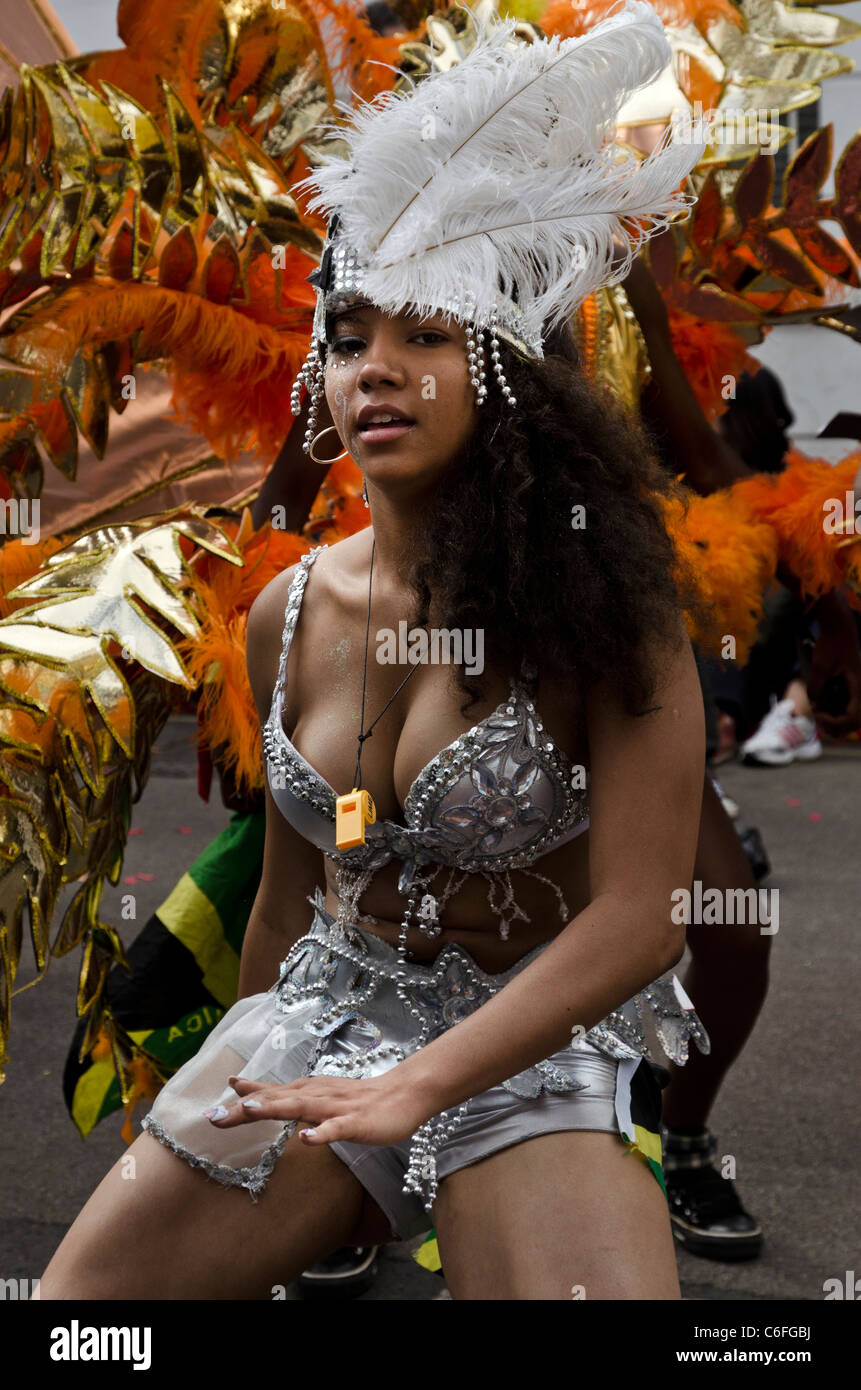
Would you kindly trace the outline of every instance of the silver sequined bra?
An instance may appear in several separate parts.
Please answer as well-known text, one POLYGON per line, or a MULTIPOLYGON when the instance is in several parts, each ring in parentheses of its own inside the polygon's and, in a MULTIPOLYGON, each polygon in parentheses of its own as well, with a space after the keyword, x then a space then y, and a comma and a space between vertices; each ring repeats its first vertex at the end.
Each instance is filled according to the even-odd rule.
MULTIPOLYGON (((405 823, 381 819, 366 827, 366 845, 340 851, 335 846, 335 791, 293 746, 283 729, 282 715, 287 659, 311 565, 324 546, 319 546, 302 557, 288 594, 280 664, 268 720, 262 730, 269 782, 274 800, 290 824, 342 867, 372 873, 393 859, 403 861, 398 886, 401 893, 409 893, 446 865, 467 874, 483 874, 491 884, 489 903, 506 937, 510 919, 526 916, 514 903, 508 873, 515 868, 528 872, 528 865, 588 828, 588 794, 582 786, 583 776, 546 734, 524 681, 511 679, 511 694, 488 716, 439 752, 416 777, 404 801, 405 823)), ((540 874, 531 874, 555 890, 562 919, 569 920, 559 888, 540 874)), ((438 907, 450 893, 435 897, 438 907)))

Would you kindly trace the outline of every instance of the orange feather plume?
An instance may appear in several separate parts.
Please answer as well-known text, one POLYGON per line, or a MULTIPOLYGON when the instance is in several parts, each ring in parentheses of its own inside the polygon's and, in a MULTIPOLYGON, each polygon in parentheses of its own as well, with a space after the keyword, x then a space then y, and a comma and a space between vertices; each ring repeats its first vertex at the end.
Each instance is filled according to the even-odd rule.
POLYGON ((325 50, 333 79, 351 87, 360 100, 369 101, 393 86, 395 75, 386 65, 397 66, 401 60, 400 48, 405 42, 422 34, 425 25, 419 24, 415 29, 388 36, 379 35, 368 23, 361 11, 348 9, 343 0, 296 0, 297 6, 313 20, 319 31, 324 25, 327 37, 325 50))
POLYGON ((835 467, 823 459, 812 459, 797 450, 792 450, 784 473, 776 475, 760 475, 739 481, 733 489, 755 516, 773 528, 779 546, 780 560, 797 577, 804 593, 811 598, 817 598, 837 587, 846 586, 847 594, 854 606, 861 608, 861 542, 855 530, 853 516, 843 517, 853 525, 842 534, 829 524, 837 503, 845 514, 847 492, 852 498, 855 479, 861 465, 861 451, 855 451, 835 467))
POLYGON ((670 306, 668 310, 669 324, 674 352, 706 418, 712 423, 727 409, 729 401, 723 394, 726 377, 737 380, 744 372, 754 375, 761 363, 749 353, 744 339, 728 324, 702 319, 670 306))
POLYGON ((224 767, 232 773, 239 788, 246 793, 261 786, 261 746, 257 712, 246 670, 246 632, 248 612, 255 598, 272 579, 296 562, 312 543, 297 534, 273 529, 269 523, 252 534, 243 545, 236 521, 221 521, 221 526, 239 546, 245 562, 241 568, 205 554, 201 556, 193 581, 203 619, 200 631, 192 638, 183 639, 177 646, 189 675, 201 692, 198 710, 198 744, 217 751, 224 767))
POLYGON ((203 618, 202 629, 194 639, 185 639, 178 646, 190 676, 201 691, 198 713, 198 745, 216 751, 223 766, 232 775, 240 792, 246 794, 262 786, 260 728, 246 668, 246 631, 248 611, 256 597, 271 580, 294 563, 315 544, 332 544, 368 526, 370 517, 361 497, 362 473, 349 456, 330 466, 303 535, 275 529, 269 521, 242 541, 243 525, 229 520, 220 523, 239 547, 245 563, 240 568, 204 553, 197 558, 193 580, 203 618))
POLYGON ((164 114, 163 80, 176 90, 199 127, 201 123, 198 103, 212 52, 220 53, 235 33, 237 46, 227 73, 226 100, 242 121, 241 102, 247 103, 247 116, 253 116, 258 102, 255 88, 260 73, 277 58, 281 67, 299 68, 315 55, 330 105, 334 103, 336 86, 349 86, 366 101, 392 86, 393 76, 384 64, 396 64, 399 46, 411 35, 379 36, 360 13, 349 9, 342 0, 283 0, 277 5, 261 0, 240 8, 219 0, 120 0, 117 31, 126 48, 86 55, 79 71, 93 84, 103 79, 119 87, 160 119, 164 114), (326 42, 321 31, 325 24, 326 42))
POLYGON ((777 539, 771 527, 756 518, 733 488, 720 491, 704 497, 695 494, 679 495, 663 503, 667 528, 673 539, 681 565, 695 576, 706 611, 697 618, 687 615, 688 629, 692 639, 704 650, 719 656, 727 636, 735 639, 734 659, 743 665, 755 641, 762 616, 763 596, 774 580, 778 553, 777 539))
MULTIPOLYGON (((281 446, 293 422, 289 407, 290 389, 307 352, 307 324, 278 329, 256 321, 229 305, 216 304, 199 296, 154 285, 106 280, 68 289, 60 301, 34 313, 15 341, 24 341, 43 366, 41 376, 58 387, 73 356, 82 344, 121 340, 140 333, 140 356, 172 357, 177 366, 174 406, 218 451, 231 458, 240 448, 255 449, 269 459, 281 446)), ((287 311, 288 320, 300 318, 299 311, 287 311)))
MULTIPOLYGON (((619 0, 591 0, 587 4, 576 0, 551 0, 538 21, 542 29, 548 36, 577 37, 589 30, 617 6, 619 0)), ((738 28, 742 27, 741 17, 737 9, 727 0, 652 0, 653 7, 665 25, 679 27, 691 23, 703 34, 713 22, 723 20, 738 28)))

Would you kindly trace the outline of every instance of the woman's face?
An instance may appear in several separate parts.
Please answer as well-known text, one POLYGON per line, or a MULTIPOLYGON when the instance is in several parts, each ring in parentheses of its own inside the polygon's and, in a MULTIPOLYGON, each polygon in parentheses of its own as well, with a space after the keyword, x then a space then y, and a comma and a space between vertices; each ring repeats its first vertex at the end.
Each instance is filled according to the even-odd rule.
POLYGON ((475 426, 477 406, 467 364, 465 330, 451 320, 447 326, 441 313, 423 317, 407 310, 391 316, 370 305, 358 305, 337 314, 332 325, 325 374, 325 393, 333 421, 343 442, 371 484, 394 496, 414 495, 436 482, 466 445, 475 426), (372 423, 376 415, 398 417, 395 424, 372 423))

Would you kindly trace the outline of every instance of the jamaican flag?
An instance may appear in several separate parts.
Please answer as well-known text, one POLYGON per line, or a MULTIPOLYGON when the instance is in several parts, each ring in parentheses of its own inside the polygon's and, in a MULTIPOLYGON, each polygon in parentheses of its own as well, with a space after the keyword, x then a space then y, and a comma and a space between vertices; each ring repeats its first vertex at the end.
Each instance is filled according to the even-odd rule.
MULTIPOLYGON (((240 952, 247 924, 260 882, 265 831, 265 811, 235 811, 228 825, 197 858, 142 930, 127 953, 132 974, 115 965, 108 981, 108 1000, 114 1017, 167 1075, 173 1073, 194 1054, 223 1014, 237 999, 240 952)), ((83 1138, 103 1118, 121 1107, 122 1100, 109 1049, 96 1047, 84 1060, 78 1060, 85 1024, 79 1023, 64 1070, 64 1096, 68 1110, 83 1138)))

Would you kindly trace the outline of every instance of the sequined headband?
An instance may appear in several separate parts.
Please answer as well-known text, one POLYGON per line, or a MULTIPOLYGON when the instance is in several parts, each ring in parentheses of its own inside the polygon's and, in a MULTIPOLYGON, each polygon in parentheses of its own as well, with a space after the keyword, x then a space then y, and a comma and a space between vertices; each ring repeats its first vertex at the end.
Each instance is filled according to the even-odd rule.
MULTIPOLYGON (((328 344, 327 321, 333 313, 346 309, 353 303, 374 303, 364 291, 365 267, 354 250, 338 237, 338 214, 331 221, 320 265, 307 279, 317 290, 317 303, 314 320, 312 346, 294 384, 291 396, 291 410, 295 417, 301 413, 301 392, 304 385, 311 396, 303 448, 304 453, 310 453, 316 430, 328 344)), ((489 334, 489 351, 494 375, 504 399, 513 407, 518 403, 505 378, 499 351, 500 338, 508 343, 522 356, 538 360, 544 357, 541 338, 529 334, 513 302, 501 296, 487 325, 478 326, 474 302, 466 294, 462 299, 454 298, 440 304, 438 309, 466 329, 466 354, 471 383, 475 389, 477 405, 483 405, 487 395, 485 333, 489 334)))

